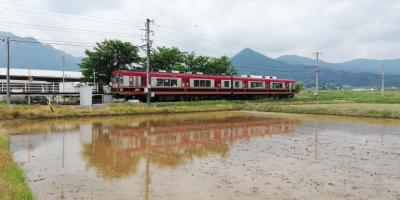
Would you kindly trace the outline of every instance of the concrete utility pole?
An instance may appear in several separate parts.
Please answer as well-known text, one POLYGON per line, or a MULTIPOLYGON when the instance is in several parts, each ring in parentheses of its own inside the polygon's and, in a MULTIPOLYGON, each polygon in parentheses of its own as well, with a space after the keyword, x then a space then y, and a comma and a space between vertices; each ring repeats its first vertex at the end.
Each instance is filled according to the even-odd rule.
POLYGON ((383 97, 384 95, 385 88, 384 85, 384 65, 382 65, 381 68, 381 93, 383 97))
POLYGON ((314 53, 316 56, 315 71, 315 89, 314 96, 317 97, 318 97, 319 87, 319 55, 321 55, 321 52, 318 52, 318 51, 314 53))
POLYGON ((95 79, 96 75, 96 72, 94 68, 93 73, 93 86, 95 86, 96 82, 96 77, 95 79))
POLYGON ((10 39, 8 36, 6 39, 7 55, 7 104, 10 105, 11 103, 10 85, 10 39))
POLYGON ((63 55, 62 58, 62 75, 63 89, 63 93, 65 93, 65 59, 63 55))
POLYGON ((150 68, 150 50, 151 46, 150 35, 150 24, 151 20, 150 19, 146 19, 146 30, 145 28, 146 34, 146 38, 145 36, 146 42, 146 55, 147 53, 146 60, 146 67, 147 85, 147 104, 150 105, 151 101, 151 85, 150 68))

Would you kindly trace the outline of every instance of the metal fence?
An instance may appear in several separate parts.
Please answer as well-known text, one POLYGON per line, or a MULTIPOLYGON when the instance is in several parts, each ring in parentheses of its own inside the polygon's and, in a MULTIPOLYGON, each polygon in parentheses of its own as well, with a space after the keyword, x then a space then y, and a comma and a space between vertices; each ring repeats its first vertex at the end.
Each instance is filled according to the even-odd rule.
MULTIPOLYGON (((19 94, 17 93, 24 94, 60 94, 67 93, 65 94, 79 93, 80 91, 79 86, 80 88, 81 84, 77 82, 66 82, 65 84, 58 82, 11 82, 10 85, 10 92, 14 94, 19 94)), ((7 83, 5 82, 0 82, 0 93, 4 94, 7 93, 7 83)), ((93 92, 98 94, 99 90, 99 85, 97 84, 88 84, 92 86, 93 86, 93 92)))

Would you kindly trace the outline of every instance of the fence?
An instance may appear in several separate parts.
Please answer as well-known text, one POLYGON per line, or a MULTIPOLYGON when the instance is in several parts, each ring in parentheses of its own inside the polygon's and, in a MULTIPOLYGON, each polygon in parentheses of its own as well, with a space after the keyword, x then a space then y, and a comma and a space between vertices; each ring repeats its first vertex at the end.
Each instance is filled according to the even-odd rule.
MULTIPOLYGON (((10 85, 10 93, 15 94, 64 94, 62 93, 68 94, 79 93, 81 84, 77 82, 65 82, 65 84, 58 82, 11 82, 10 85)), ((0 82, 0 93, 4 94, 7 93, 7 83, 5 82, 0 82)), ((97 84, 91 84, 93 87, 93 93, 98 93, 99 91, 99 85, 97 84)))

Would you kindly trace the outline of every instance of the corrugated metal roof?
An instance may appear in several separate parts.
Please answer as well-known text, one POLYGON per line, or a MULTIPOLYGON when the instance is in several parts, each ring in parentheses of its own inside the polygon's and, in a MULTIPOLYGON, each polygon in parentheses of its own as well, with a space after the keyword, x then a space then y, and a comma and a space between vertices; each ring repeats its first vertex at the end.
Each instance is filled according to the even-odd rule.
MULTIPOLYGON (((10 75, 13 76, 28 77, 29 75, 33 77, 39 77, 58 78, 62 78, 63 74, 63 72, 62 71, 44 70, 35 70, 21 69, 17 69, 11 68, 10 71, 10 75)), ((82 78, 82 74, 81 72, 65 71, 65 73, 64 73, 66 78, 74 78, 78 79, 82 78)), ((5 76, 7 72, 6 69, 7 68, 0 68, 0 74, 1 76, 5 76)))

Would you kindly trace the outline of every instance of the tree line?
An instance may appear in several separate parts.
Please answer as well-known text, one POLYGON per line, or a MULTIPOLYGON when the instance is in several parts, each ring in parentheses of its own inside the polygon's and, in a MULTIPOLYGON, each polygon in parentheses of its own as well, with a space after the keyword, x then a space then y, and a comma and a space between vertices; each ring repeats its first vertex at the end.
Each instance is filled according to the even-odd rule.
MULTIPOLYGON (((120 40, 105 40, 97 44, 92 50, 85 50, 85 56, 79 65, 81 69, 83 77, 83 81, 92 83, 94 76, 98 84, 108 84, 111 79, 111 72, 118 69, 129 70, 145 70, 145 67, 141 68, 135 68, 130 64, 135 63, 146 67, 145 58, 140 56, 139 55, 139 47, 128 42, 124 42, 120 40)), ((229 57, 225 56, 217 57, 212 57, 197 55, 193 52, 188 52, 182 51, 176 47, 158 47, 152 51, 150 57, 151 69, 152 71, 165 70, 169 71, 176 70, 182 72, 201 72, 208 75, 237 75, 237 70, 232 65, 229 57)))

